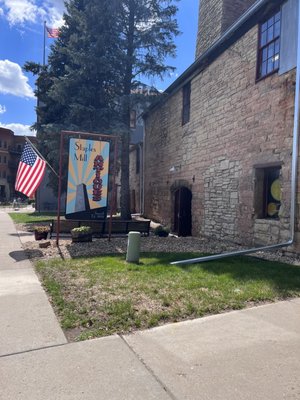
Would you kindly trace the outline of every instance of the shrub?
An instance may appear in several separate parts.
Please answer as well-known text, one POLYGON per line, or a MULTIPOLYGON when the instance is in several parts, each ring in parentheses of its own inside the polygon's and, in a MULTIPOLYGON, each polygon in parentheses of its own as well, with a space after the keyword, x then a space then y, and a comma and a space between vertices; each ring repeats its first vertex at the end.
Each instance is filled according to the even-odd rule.
POLYGON ((82 226, 80 227, 74 228, 71 230, 72 242, 91 242, 92 240, 92 231, 91 227, 87 226, 82 226))
POLYGON ((39 233, 49 232, 50 230, 49 226, 46 226, 38 225, 34 227, 34 231, 38 232, 39 233))
POLYGON ((86 234, 92 233, 91 227, 87 226, 80 226, 82 227, 77 227, 72 229, 71 231, 72 233, 76 233, 81 234, 79 233, 86 234))
POLYGON ((164 227, 161 225, 157 226, 154 230, 154 234, 157 236, 163 237, 167 237, 169 234, 170 230, 168 228, 164 227))

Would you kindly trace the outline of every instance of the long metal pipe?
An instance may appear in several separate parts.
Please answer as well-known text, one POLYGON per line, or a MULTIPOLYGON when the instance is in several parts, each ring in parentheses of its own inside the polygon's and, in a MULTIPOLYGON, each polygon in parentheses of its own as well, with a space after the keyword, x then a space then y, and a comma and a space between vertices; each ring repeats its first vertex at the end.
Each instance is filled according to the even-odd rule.
POLYGON ((297 177, 298 155, 298 134, 299 130, 300 92, 300 0, 298 0, 298 27, 297 50, 296 80, 295 95, 294 118, 293 139, 292 158, 291 189, 290 222, 290 238, 288 241, 281 243, 272 245, 257 247, 249 249, 229 252, 214 255, 191 259, 173 262, 170 264, 174 265, 181 264, 179 265, 198 263, 235 256, 251 254, 260 251, 266 251, 278 249, 292 245, 294 241, 296 216, 296 199, 297 177))

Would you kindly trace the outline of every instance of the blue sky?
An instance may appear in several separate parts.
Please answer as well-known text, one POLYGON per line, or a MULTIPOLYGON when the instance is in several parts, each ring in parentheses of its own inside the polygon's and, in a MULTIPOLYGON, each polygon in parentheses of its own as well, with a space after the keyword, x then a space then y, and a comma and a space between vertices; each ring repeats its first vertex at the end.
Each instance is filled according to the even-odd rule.
MULTIPOLYGON (((0 0, 0 31, 1 35, 0 58, 0 127, 5 127, 13 130, 18 135, 34 135, 29 129, 36 119, 35 112, 36 100, 33 93, 34 87, 34 78, 23 71, 22 67, 26 61, 42 62, 43 56, 43 21, 46 21, 49 27, 61 27, 64 7, 64 0, 0 0)), ((198 0, 180 0, 178 4, 179 10, 177 17, 182 34, 176 38, 177 50, 177 58, 166 61, 171 65, 175 66, 176 70, 173 74, 162 81, 155 79, 150 82, 160 90, 164 90, 194 61, 197 25, 198 7, 198 0)), ((47 53, 54 39, 46 39, 46 52, 47 53)))

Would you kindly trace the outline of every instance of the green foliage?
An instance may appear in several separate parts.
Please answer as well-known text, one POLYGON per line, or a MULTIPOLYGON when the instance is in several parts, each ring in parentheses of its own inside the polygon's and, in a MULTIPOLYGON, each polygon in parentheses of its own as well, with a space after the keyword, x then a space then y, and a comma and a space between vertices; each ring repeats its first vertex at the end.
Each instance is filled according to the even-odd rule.
POLYGON ((77 233, 88 234, 92 232, 91 227, 87 226, 81 226, 79 227, 74 228, 70 231, 73 233, 77 233))
POLYGON ((43 233, 48 232, 50 231, 50 227, 48 226, 36 225, 38 226, 34 226, 34 231, 35 231, 39 233, 43 233))
POLYGON ((169 235, 170 231, 168 228, 161 226, 163 225, 158 225, 154 230, 154 234, 157 236, 163 237, 167 237, 169 235))
POLYGON ((56 217, 57 213, 44 213, 35 212, 31 213, 9 213, 10 217, 12 218, 15 223, 28 224, 30 224, 40 222, 49 222, 56 217))
MULTIPOLYGON (((115 125, 114 121, 117 110, 116 98, 120 96, 121 84, 119 71, 121 67, 121 60, 116 46, 118 33, 115 28, 117 24, 116 19, 115 7, 111 1, 85 0, 72 0, 66 4, 65 23, 61 30, 59 38, 52 47, 47 66, 39 66, 33 63, 26 63, 25 69, 37 75, 37 90, 38 102, 37 111, 38 119, 35 126, 39 140, 39 149, 55 170, 59 171, 59 160, 60 134, 61 130, 69 130, 105 133, 110 133, 115 125)), ((66 187, 67 157, 63 156, 63 191, 66 187)), ((57 177, 51 173, 50 184, 57 192, 58 184, 57 177)), ((64 155, 68 152, 67 141, 64 148, 64 155)))

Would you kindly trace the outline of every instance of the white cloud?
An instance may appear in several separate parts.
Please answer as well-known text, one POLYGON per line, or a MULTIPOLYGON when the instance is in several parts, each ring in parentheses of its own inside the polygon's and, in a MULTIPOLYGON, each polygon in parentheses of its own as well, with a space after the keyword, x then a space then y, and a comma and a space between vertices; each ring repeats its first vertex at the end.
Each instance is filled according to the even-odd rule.
POLYGON ((0 104, 0 114, 4 114, 6 111, 6 107, 0 104))
POLYGON ((34 0, 1 0, 3 7, 4 13, 8 21, 11 25, 22 24, 25 22, 36 22, 38 15, 41 15, 41 9, 36 5, 34 0))
POLYGON ((42 24, 45 19, 51 27, 57 27, 61 26, 63 22, 62 17, 64 10, 64 0, 44 0, 46 1, 38 0, 0 0, 0 15, 2 14, 8 21, 11 26, 19 25, 24 26, 29 23, 37 23, 42 24))
POLYGON ((64 1, 65 0, 49 0, 44 3, 44 9, 46 10, 47 16, 46 20, 50 27, 54 27, 57 28, 63 25, 63 14, 65 10, 64 1))
POLYGON ((30 125, 26 125, 18 123, 2 124, 0 121, 0 127, 12 130, 15 134, 15 135, 24 136, 24 135, 29 136, 36 136, 36 132, 30 130, 30 125))
POLYGON ((32 89, 28 82, 28 78, 24 75, 22 70, 19 64, 12 62, 8 60, 0 60, 0 93, 5 94, 9 94, 17 96, 17 97, 34 98, 34 94, 32 89))

